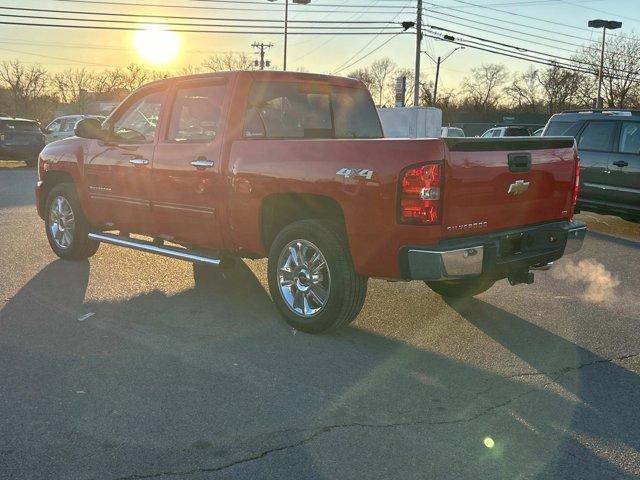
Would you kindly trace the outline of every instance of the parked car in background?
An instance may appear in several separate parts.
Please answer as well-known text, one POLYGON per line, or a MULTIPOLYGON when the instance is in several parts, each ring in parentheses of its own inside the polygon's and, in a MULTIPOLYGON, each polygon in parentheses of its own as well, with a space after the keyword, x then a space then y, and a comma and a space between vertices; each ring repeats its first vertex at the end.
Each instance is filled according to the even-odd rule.
POLYGON ((441 137, 444 138, 459 138, 466 137, 466 135, 463 129, 456 127, 442 127, 441 130, 441 137))
POLYGON ((509 126, 505 127, 495 127, 488 130, 480 137, 485 138, 491 138, 512 137, 527 136, 531 136, 531 132, 528 128, 519 126, 509 126))
POLYGON ((43 130, 45 134, 46 142, 47 143, 64 138, 67 138, 73 136, 75 127, 79 121, 85 118, 95 118, 102 122, 107 118, 103 116, 85 115, 71 115, 67 116, 62 116, 55 119, 43 130))
POLYGON ((430 288, 446 297, 470 297, 489 289, 496 281, 507 277, 513 285, 534 282, 533 270, 548 269, 551 263, 581 247, 587 226, 572 220, 577 191, 578 155, 572 138, 527 138, 493 139, 462 138, 410 140, 386 139, 371 96, 362 82, 346 78, 291 72, 242 72, 207 74, 163 80, 141 87, 124 101, 105 122, 85 118, 76 127, 77 136, 48 144, 40 155, 37 204, 52 250, 63 259, 86 259, 96 252, 99 241, 195 262, 195 283, 204 286, 217 267, 236 257, 268 259, 267 277, 271 296, 282 316, 295 328, 314 333, 345 325, 354 319, 364 305, 368 277, 425 281, 430 288), (133 233, 153 238, 153 242, 135 238, 133 233))
POLYGON ((542 136, 543 130, 544 132, 544 126, 543 128, 539 128, 539 129, 533 132, 532 136, 542 136))
POLYGON ((28 166, 32 167, 36 165, 38 160, 38 156, 45 144, 45 138, 38 123, 32 120, 12 117, 0 117, 0 159, 7 160, 23 160, 28 166))
POLYGON ((622 110, 585 110, 583 111, 569 111, 552 116, 545 128, 543 136, 572 136, 576 138, 581 162, 581 185, 578 208, 601 213, 617 215, 627 220, 640 221, 640 111, 622 110))

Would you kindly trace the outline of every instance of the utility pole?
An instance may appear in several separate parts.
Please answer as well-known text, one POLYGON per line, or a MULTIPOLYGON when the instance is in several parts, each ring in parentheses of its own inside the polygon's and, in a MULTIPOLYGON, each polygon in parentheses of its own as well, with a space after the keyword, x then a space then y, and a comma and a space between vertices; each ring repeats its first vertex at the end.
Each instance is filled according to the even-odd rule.
POLYGON ((455 48, 443 58, 438 56, 436 61, 427 51, 421 52, 427 55, 430 59, 436 63, 436 74, 432 102, 435 106, 437 99, 437 95, 439 82, 440 70, 441 64, 445 62, 450 56, 458 50, 466 49, 463 45, 459 47, 455 48))
POLYGON ((260 66, 260 70, 265 70, 265 66, 270 66, 270 62, 268 61, 265 62, 265 50, 274 46, 270 42, 269 44, 261 43, 253 43, 252 46, 253 47, 260 50, 259 54, 260 56, 260 62, 256 61, 256 66, 260 66))
POLYGON ((434 105, 436 104, 438 88, 439 74, 440 72, 441 58, 442 57, 438 56, 437 61, 435 82, 434 86, 433 99, 432 101, 434 105))
POLYGON ((423 35, 422 34, 422 0, 417 0, 417 9, 416 32, 416 50, 415 69, 414 92, 414 105, 416 108, 419 104, 420 92, 420 80, 421 58, 421 44, 423 35))

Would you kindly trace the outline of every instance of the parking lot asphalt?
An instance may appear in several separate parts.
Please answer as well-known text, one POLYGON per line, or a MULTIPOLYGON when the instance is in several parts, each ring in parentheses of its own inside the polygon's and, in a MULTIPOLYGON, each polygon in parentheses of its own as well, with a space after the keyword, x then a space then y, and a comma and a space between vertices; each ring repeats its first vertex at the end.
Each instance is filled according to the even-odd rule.
POLYGON ((366 306, 354 324, 339 333, 317 337, 294 332, 279 318, 266 291, 265 261, 248 261, 221 272, 206 288, 195 289, 190 264, 103 245, 89 262, 63 262, 52 254, 34 206, 33 187, 37 176, 32 169, 0 167, 0 479, 231 479, 281 478, 302 479, 622 479, 640 476, 640 277, 640 226, 609 217, 593 217, 620 226, 621 233, 590 233, 582 251, 564 259, 549 272, 536 274, 535 285, 511 287, 505 280, 474 300, 448 305, 423 284, 370 280, 366 306))

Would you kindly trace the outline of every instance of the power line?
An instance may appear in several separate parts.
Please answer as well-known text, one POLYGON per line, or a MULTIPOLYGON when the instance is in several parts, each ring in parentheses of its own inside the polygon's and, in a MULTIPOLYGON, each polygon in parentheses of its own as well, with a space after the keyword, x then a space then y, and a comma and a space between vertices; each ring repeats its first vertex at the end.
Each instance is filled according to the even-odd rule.
MULTIPOLYGON (((590 30, 584 27, 579 27, 568 25, 564 23, 551 20, 544 19, 524 14, 503 10, 493 7, 489 5, 482 5, 478 4, 465 0, 453 0, 459 3, 472 7, 488 10, 494 11, 503 14, 537 21, 558 26, 565 28, 569 28, 578 29, 585 31, 589 31, 590 30)), ((447 7, 436 5, 438 9, 439 8, 447 8, 454 9, 454 7, 447 7)))
MULTIPOLYGON (((594 73, 592 70, 564 64, 553 59, 545 58, 539 58, 529 54, 512 52, 507 51, 498 47, 493 47, 462 39, 457 39, 445 38, 449 42, 469 48, 483 51, 499 55, 552 67, 556 67, 581 73, 590 74, 594 73)), ((607 77, 619 80, 625 80, 640 81, 640 77, 624 78, 617 75, 608 74, 607 77)), ((436 39, 443 40, 443 37, 428 31, 424 35, 436 39)), ((635 75, 635 73, 629 72, 625 72, 631 75, 635 75)))
MULTIPOLYGON (((347 60, 337 67, 333 72, 339 72, 349 67, 344 67, 344 65, 349 63, 356 57, 373 43, 379 36, 379 33, 367 43, 347 60)), ((409 5, 405 5, 399 13, 393 19, 395 22, 399 16, 403 13, 406 8, 409 8, 409 5)))
POLYGON ((385 46, 389 43, 399 35, 406 33, 404 32, 400 32, 390 38, 386 41, 358 59, 348 65, 333 71, 332 73, 335 74, 339 73, 345 70, 354 66, 358 63, 385 46))
MULTIPOLYGON (((143 28, 123 27, 99 25, 56 24, 48 23, 18 22, 0 21, 0 25, 10 25, 19 26, 75 29, 102 30, 125 31, 148 31, 143 28)), ((271 35, 280 34, 280 31, 258 31, 224 30, 207 30, 185 29, 166 29, 165 31, 180 33, 220 34, 263 35, 271 35)), ((289 33, 292 35, 332 35, 359 36, 375 34, 378 32, 372 31, 337 31, 333 32, 317 31, 294 31, 289 33)), ((399 33, 389 32, 383 32, 379 35, 396 35, 399 33)), ((401 35, 407 32, 400 32, 401 35)), ((205 27, 208 25, 200 25, 205 27)))
MULTIPOLYGON (((69 18, 57 16, 39 16, 16 14, 10 14, 0 13, 0 17, 16 18, 20 18, 38 20, 57 20, 73 22, 99 22, 103 24, 120 24, 139 25, 142 23, 149 23, 132 20, 126 20, 79 18, 69 18)), ((160 24, 152 24, 161 26, 200 27, 235 28, 235 25, 209 23, 205 24, 198 23, 178 22, 163 22, 160 24)), ((349 30, 370 30, 373 28, 379 28, 382 30, 392 30, 397 31, 398 27, 381 27, 359 26, 349 26, 349 30)), ((336 26, 294 26, 289 28, 303 28, 306 30, 334 30, 336 26)), ((273 33, 279 33, 279 27, 274 27, 267 25, 245 25, 241 28, 253 29, 254 28, 267 28, 276 29, 273 33)))
MULTIPOLYGON (((12 7, 0 6, 0 10, 10 10, 49 13, 54 13, 78 15, 110 16, 123 17, 150 18, 166 18, 186 20, 213 21, 247 22, 248 18, 210 17, 205 17, 166 15, 125 13, 98 12, 65 10, 56 10, 35 8, 19 7, 12 7)), ((356 21, 334 20, 289 20, 289 23, 293 23, 316 24, 320 23, 325 24, 373 24, 377 25, 382 24, 392 24, 392 22, 386 21, 356 21)), ((251 19, 250 22, 262 22, 283 24, 285 22, 280 19, 251 19)), ((36 18, 42 18, 49 19, 49 17, 33 17, 36 18)), ((55 19, 62 19, 57 17, 55 19)))
MULTIPOLYGON (((126 6, 177 9, 206 10, 223 11, 235 11, 250 12, 254 11, 261 12, 268 12, 273 13, 278 11, 272 7, 264 7, 267 5, 276 5, 263 2, 256 2, 255 4, 263 5, 263 7, 248 7, 244 8, 223 6, 185 5, 150 3, 139 3, 123 1, 97 0, 51 0, 58 2, 77 3, 84 4, 121 7, 126 6)), ((341 13, 334 10, 342 7, 335 7, 332 9, 318 10, 314 5, 313 13, 330 13, 332 14, 341 13)), ((293 12, 303 12, 309 10, 311 4, 300 8, 290 10, 293 12)), ((392 14, 397 12, 382 11, 375 14, 392 14)), ((346 4, 343 8, 349 8, 346 4)), ((232 2, 237 5, 239 2, 232 2)), ((352 12, 343 12, 347 14, 352 12)))

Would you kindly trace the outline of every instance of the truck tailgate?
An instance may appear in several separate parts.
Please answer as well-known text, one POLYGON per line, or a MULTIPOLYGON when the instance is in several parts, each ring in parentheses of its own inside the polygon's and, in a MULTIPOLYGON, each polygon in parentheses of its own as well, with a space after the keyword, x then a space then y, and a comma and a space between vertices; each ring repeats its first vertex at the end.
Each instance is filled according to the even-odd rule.
POLYGON ((446 237, 469 235, 570 218, 572 214, 572 198, 577 154, 574 148, 574 139, 566 137, 515 137, 506 139, 454 138, 445 140, 448 149, 444 175, 443 208, 443 232, 446 237))

